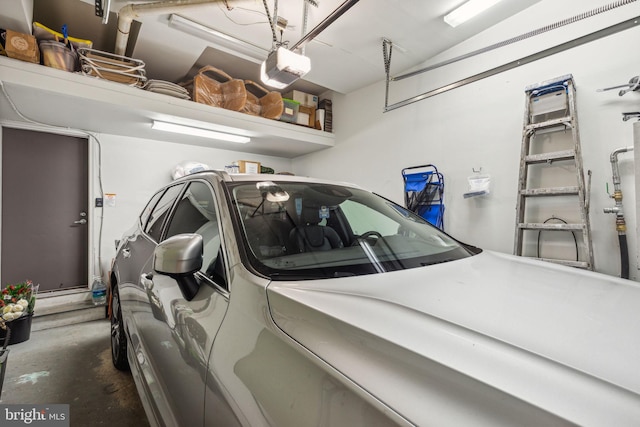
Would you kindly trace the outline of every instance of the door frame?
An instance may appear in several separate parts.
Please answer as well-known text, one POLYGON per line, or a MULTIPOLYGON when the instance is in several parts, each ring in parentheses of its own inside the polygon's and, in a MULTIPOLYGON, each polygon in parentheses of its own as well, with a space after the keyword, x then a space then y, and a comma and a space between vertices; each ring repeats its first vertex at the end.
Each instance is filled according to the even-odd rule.
MULTIPOLYGON (((44 132, 64 136, 68 136, 84 138, 87 142, 88 146, 88 175, 89 181, 88 186, 88 204, 87 209, 89 221, 88 240, 87 244, 88 252, 87 262, 88 266, 87 288, 90 289, 94 276, 98 275, 99 271, 96 271, 96 262, 97 254, 102 252, 95 250, 95 244, 100 241, 98 234, 100 231, 100 223, 102 220, 103 213, 98 210, 104 208, 96 208, 94 202, 97 190, 93 188, 101 184, 97 181, 101 178, 95 173, 99 170, 99 142, 93 134, 83 131, 36 124, 0 120, 0 169, 2 165, 2 147, 3 129, 8 128, 38 132, 44 132)), ((0 173, 0 243, 2 238, 2 178, 0 173)), ((2 256, 0 244, 0 257, 2 256)), ((58 291, 52 291, 53 294, 58 291)))

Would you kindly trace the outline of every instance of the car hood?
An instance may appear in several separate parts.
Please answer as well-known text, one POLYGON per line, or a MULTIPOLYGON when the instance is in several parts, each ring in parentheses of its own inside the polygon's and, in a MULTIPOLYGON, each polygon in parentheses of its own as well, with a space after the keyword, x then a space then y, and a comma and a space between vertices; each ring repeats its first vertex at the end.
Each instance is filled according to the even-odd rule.
MULTIPOLYGON (((634 282, 543 262, 486 251, 478 255, 447 263, 408 270, 363 276, 300 282, 273 282, 267 287, 272 318, 280 329, 338 372, 369 392, 373 397, 416 424, 432 423, 440 415, 442 423, 461 416, 459 411, 485 404, 493 407, 495 413, 486 420, 486 425, 500 425, 494 417, 505 416, 502 422, 521 425, 531 416, 532 425, 544 419, 588 425, 621 425, 627 421, 640 419, 640 287, 634 282)), ((485 424, 480 417, 476 425, 485 424)))

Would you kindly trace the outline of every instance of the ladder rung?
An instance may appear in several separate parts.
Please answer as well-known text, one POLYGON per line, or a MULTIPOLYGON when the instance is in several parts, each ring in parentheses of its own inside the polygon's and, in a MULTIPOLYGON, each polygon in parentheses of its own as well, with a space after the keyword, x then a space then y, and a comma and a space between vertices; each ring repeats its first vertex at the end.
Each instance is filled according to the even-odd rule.
POLYGON ((530 124, 524 127, 527 132, 534 131, 540 129, 548 128, 556 126, 563 125, 570 128, 572 121, 570 116, 566 116, 564 117, 550 120, 538 123, 530 124))
POLYGON ((547 262, 564 265, 567 266, 581 268, 586 269, 590 269, 590 266, 588 262, 582 261, 563 260, 559 259, 539 258, 534 258, 534 259, 547 262))
POLYGON ((559 187, 545 188, 529 189, 521 190, 521 195, 524 196, 534 197, 539 196, 543 197, 546 196, 554 196, 575 195, 579 195, 579 188, 576 186, 570 186, 566 187, 559 187))
POLYGON ((552 223, 519 223, 518 226, 519 229, 528 230, 538 230, 561 231, 581 231, 585 229, 585 225, 580 223, 575 224, 568 224, 560 223, 562 224, 552 223))
POLYGON ((575 158, 575 150, 562 150, 564 151, 550 152, 525 156, 525 162, 528 164, 534 164, 550 162, 554 161, 571 160, 575 158))

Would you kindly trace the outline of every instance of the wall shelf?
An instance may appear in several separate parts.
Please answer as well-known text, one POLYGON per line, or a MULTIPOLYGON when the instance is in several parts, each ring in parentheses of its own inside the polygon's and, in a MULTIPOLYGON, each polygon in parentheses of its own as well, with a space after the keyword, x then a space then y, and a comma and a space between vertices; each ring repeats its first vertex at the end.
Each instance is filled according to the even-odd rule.
MULTIPOLYGON (((180 143, 259 154, 291 158, 335 146, 334 134, 306 127, 244 114, 146 91, 125 85, 0 56, 0 81, 20 112, 30 119, 52 125, 101 133, 180 143), (206 123, 252 137, 249 144, 228 143, 152 130, 151 125, 153 119, 188 124, 206 123)), ((0 94, 0 120, 23 121, 11 107, 4 94, 0 94)))

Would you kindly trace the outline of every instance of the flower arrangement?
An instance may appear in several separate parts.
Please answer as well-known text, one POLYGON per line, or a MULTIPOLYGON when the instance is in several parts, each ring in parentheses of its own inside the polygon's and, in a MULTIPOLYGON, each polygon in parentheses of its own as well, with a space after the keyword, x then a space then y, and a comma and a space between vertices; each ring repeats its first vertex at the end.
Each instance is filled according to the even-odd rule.
POLYGON ((34 286, 31 280, 26 280, 20 283, 6 286, 0 293, 0 318, 4 321, 10 321, 33 313, 38 285, 34 286))

